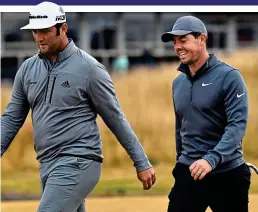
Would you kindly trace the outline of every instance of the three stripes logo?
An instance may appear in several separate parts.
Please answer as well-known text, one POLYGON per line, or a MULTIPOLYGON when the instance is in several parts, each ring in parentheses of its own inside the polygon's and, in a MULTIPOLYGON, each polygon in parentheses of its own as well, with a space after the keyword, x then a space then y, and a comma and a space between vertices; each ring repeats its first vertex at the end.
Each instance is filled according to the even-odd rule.
POLYGON ((69 80, 65 81, 61 84, 62 87, 66 87, 69 88, 70 86, 68 81, 69 80))

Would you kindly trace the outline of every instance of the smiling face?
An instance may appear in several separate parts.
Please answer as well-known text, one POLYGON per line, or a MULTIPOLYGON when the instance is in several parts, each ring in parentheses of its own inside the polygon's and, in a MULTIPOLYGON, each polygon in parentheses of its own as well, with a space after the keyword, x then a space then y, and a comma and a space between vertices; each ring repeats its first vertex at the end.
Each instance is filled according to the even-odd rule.
POLYGON ((177 55, 180 59, 183 64, 191 65, 195 64, 198 60, 200 60, 202 56, 206 50, 206 36, 203 34, 198 35, 200 36, 195 36, 192 34, 189 34, 181 36, 176 36, 174 35, 172 40, 174 44, 174 49, 177 55))
POLYGON ((55 55, 63 48, 64 44, 67 40, 66 34, 67 30, 67 28, 66 24, 63 24, 59 30, 60 30, 58 33, 58 29, 54 26, 49 28, 43 29, 38 29, 32 30, 32 32, 34 39, 40 50, 41 54, 43 54, 47 56, 51 56, 55 55))

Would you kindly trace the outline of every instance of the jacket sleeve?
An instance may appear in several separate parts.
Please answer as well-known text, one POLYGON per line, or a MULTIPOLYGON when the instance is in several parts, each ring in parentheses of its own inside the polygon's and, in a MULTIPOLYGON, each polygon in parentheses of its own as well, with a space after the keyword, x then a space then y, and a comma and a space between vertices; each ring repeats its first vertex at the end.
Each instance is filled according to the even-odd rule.
POLYGON ((97 64, 93 69, 90 76, 89 83, 89 95, 92 102, 97 112, 102 118, 105 123, 108 127, 113 133, 117 139, 133 161, 137 171, 141 171, 152 167, 137 137, 126 118, 122 111, 116 96, 115 89, 112 81, 107 71, 103 65, 97 64))
MULTIPOLYGON (((176 150, 176 160, 177 162, 180 156, 181 156, 182 146, 182 142, 180 133, 181 127, 181 120, 180 116, 176 111, 174 96, 173 94, 173 103, 175 115, 175 134, 176 150)), ((174 84, 173 82, 172 95, 173 93, 174 84)))
POLYGON ((208 152, 203 158, 208 161, 211 165, 214 170, 218 164, 227 162, 230 158, 230 155, 234 152, 241 146, 243 137, 245 135, 248 117, 248 100, 247 89, 244 80, 242 76, 238 70, 231 70, 227 75, 224 81, 223 87, 224 97, 224 105, 227 118, 227 124, 225 128, 224 133, 221 139, 218 143, 213 150, 208 151, 208 152))
POLYGON ((23 64, 22 66, 18 71, 15 77, 13 86, 11 99, 2 115, 1 120, 1 157, 7 150, 17 133, 24 123, 28 114, 30 107, 26 97, 23 90, 23 85, 22 74, 23 64))

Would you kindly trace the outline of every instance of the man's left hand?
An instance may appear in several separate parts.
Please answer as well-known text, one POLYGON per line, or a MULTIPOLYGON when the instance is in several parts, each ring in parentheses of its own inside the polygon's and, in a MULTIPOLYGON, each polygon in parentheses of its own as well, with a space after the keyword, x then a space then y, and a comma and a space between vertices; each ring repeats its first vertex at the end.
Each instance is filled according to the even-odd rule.
POLYGON ((196 161, 189 167, 191 174, 191 175, 194 179, 195 180, 202 180, 212 169, 211 165, 204 159, 200 159, 196 161))

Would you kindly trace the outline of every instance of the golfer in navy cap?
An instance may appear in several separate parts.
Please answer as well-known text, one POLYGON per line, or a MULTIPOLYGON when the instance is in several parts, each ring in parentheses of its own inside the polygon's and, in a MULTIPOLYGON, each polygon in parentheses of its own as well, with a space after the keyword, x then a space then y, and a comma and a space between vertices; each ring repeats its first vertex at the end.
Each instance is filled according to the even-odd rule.
POLYGON ((198 18, 191 16, 183 16, 176 21, 171 31, 163 34, 161 38, 163 42, 173 42, 175 51, 181 62, 177 70, 182 73, 173 81, 172 93, 175 115, 176 134, 175 138, 176 142, 176 164, 172 172, 175 182, 169 196, 168 212, 205 212, 208 206, 215 212, 248 212, 248 195, 250 184, 250 171, 243 157, 242 144, 242 140, 246 132, 246 128, 248 115, 248 100, 247 89, 243 78, 240 72, 235 68, 221 61, 213 54, 209 54, 207 50, 207 41, 208 35, 207 30, 203 22, 198 18))

